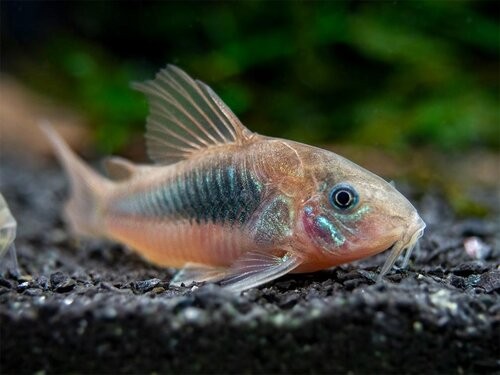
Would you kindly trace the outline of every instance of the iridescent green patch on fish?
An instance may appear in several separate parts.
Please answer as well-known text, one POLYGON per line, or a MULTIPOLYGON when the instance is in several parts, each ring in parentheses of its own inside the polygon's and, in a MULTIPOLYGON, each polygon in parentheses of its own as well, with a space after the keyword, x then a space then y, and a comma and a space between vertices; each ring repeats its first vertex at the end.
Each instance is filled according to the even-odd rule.
POLYGON ((324 239, 330 242, 331 240, 335 246, 339 247, 345 242, 345 238, 329 219, 324 216, 317 216, 314 220, 315 224, 319 230, 318 232, 324 233, 324 239))
POLYGON ((255 227, 255 240, 258 245, 269 245, 274 243, 278 243, 288 236, 292 235, 292 229, 294 214, 292 204, 292 202, 284 196, 280 195, 270 201, 259 214, 254 225, 255 227))
POLYGON ((304 209, 305 216, 304 217, 304 223, 305 229, 310 235, 314 237, 316 241, 322 244, 324 249, 338 248, 344 244, 346 240, 345 236, 341 232, 340 228, 335 225, 332 220, 321 214, 316 214, 312 206, 306 206, 304 209))
POLYGON ((360 220, 370 211, 370 207, 368 206, 364 206, 362 207, 361 207, 356 211, 352 213, 334 213, 335 218, 342 221, 347 222, 355 222, 360 220))

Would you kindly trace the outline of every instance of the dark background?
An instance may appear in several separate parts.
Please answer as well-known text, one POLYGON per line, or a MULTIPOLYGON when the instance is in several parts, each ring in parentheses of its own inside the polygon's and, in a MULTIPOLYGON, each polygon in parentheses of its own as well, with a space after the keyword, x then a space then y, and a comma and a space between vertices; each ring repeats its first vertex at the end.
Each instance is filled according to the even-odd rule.
POLYGON ((130 142, 131 133, 142 133, 147 110, 145 100, 129 88, 130 81, 148 79, 168 63, 173 63, 212 86, 250 129, 269 135, 275 135, 313 143, 341 142, 373 145, 402 152, 423 147, 458 153, 475 148, 498 149, 500 145, 499 82, 499 52, 500 46, 499 1, 445 1, 215 2, 50 2, 2 1, 1 17, 2 49, 1 70, 48 97, 55 98, 84 113, 93 129, 101 152, 120 151, 130 142))

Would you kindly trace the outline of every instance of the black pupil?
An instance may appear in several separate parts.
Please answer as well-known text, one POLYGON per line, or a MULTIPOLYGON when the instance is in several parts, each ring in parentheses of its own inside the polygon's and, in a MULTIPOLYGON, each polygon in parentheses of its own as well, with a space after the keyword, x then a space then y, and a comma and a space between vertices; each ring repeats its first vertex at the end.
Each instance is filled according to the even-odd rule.
POLYGON ((347 207, 350 203, 352 199, 350 192, 343 190, 338 192, 337 193, 335 198, 337 203, 340 207, 347 207))

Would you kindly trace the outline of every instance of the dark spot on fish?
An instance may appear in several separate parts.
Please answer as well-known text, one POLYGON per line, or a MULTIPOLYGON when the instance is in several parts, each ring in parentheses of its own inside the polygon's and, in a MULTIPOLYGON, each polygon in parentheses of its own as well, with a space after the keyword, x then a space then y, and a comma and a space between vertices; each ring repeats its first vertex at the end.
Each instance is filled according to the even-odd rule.
POLYGON ((241 224, 245 223, 255 211, 261 202, 263 194, 261 184, 251 172, 246 169, 240 167, 229 159, 218 163, 207 163, 177 176, 164 184, 142 192, 116 203, 113 210, 120 214, 129 214, 163 218, 182 219, 187 219, 192 222, 200 223, 241 224))

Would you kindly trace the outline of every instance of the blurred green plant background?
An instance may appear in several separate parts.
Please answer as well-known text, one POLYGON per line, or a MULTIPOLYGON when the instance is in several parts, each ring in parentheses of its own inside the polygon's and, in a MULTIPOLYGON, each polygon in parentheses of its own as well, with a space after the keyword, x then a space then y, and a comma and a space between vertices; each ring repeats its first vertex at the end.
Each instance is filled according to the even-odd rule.
POLYGON ((28 85, 47 96, 57 98, 86 114, 95 131, 101 152, 115 152, 126 146, 132 135, 143 132, 147 108, 144 97, 130 89, 129 82, 152 78, 157 71, 168 63, 173 63, 210 85, 251 129, 267 135, 280 136, 311 143, 343 142, 370 145, 398 151, 406 151, 423 146, 453 152, 477 148, 500 149, 499 74, 500 27, 498 1, 423 1, 340 1, 320 2, 298 1, 276 2, 46 2, 2 1, 2 71, 14 75, 28 85))

